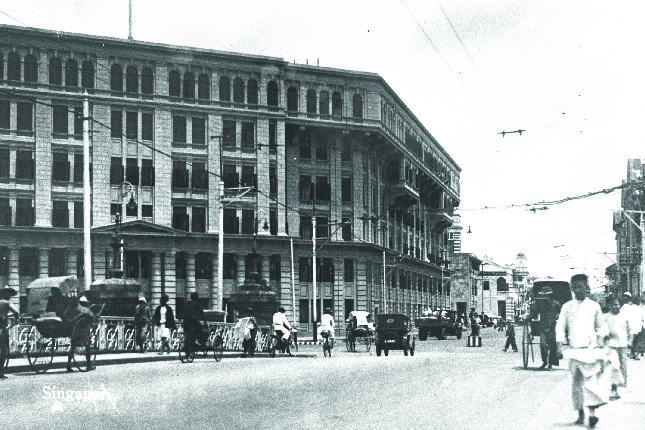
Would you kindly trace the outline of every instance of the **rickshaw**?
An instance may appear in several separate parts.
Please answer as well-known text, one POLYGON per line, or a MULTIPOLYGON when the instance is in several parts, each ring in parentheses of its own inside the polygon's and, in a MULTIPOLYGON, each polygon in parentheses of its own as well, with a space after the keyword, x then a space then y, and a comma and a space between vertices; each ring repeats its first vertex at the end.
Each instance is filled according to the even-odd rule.
MULTIPOLYGON (((178 342, 179 342, 177 350, 182 363, 193 362, 197 352, 201 352, 204 358, 208 358, 208 353, 212 351, 214 359, 219 363, 223 356, 224 346, 221 334, 221 329, 217 329, 216 327, 202 326, 202 332, 198 340, 199 343, 194 346, 189 353, 186 347, 184 330, 178 330, 177 333, 178 342)), ((206 310, 204 313, 204 320, 207 322, 217 322, 224 323, 225 312, 216 310, 206 310)))
POLYGON ((346 329, 346 347, 348 352, 356 352, 356 343, 363 345, 368 353, 369 352, 374 341, 374 326, 371 320, 371 314, 366 311, 351 311, 346 322, 348 323, 346 329))
POLYGON ((525 369, 528 367, 529 358, 529 354, 533 363, 534 361, 534 355, 533 344, 537 345, 538 351, 540 343, 538 338, 537 342, 535 338, 540 336, 540 320, 532 320, 528 317, 531 313, 532 309, 540 299, 539 295, 543 288, 550 287, 552 291, 552 299, 558 302, 562 305, 573 298, 570 288, 569 282, 565 281, 550 279, 538 280, 534 281, 532 289, 527 293, 526 302, 526 308, 523 320, 522 351, 523 364, 525 369))
POLYGON ((93 305, 87 310, 83 310, 79 304, 78 293, 79 283, 75 276, 65 276, 39 279, 31 283, 27 288, 27 313, 32 319, 32 323, 28 333, 26 349, 27 358, 32 369, 39 374, 45 372, 50 368, 54 355, 63 355, 67 357, 71 347, 74 364, 79 370, 84 372, 92 369, 98 348, 98 337, 96 333, 98 317, 103 309, 102 305, 93 305), (52 288, 58 288, 61 294, 58 304, 62 307, 58 313, 47 310, 50 300, 52 288))

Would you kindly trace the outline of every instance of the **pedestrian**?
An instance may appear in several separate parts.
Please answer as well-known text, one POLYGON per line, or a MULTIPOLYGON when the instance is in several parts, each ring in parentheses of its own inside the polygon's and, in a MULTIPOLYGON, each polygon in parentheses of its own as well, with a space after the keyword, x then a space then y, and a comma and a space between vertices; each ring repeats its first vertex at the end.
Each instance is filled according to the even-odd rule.
POLYGON ((5 379, 5 363, 9 356, 9 341, 8 318, 9 313, 12 313, 17 320, 19 317, 19 311, 17 307, 8 300, 17 293, 15 289, 6 286, 2 289, 0 289, 0 379, 5 379))
MULTIPOLYGON (((623 293, 622 300, 621 313, 624 313, 628 319, 630 323, 630 327, 632 328, 632 333, 629 335, 635 335, 639 333, 642 325, 639 321, 640 321, 642 317, 640 311, 636 305, 632 301, 632 294, 627 291, 623 293)), ((628 345, 629 349, 629 358, 638 360, 639 358, 635 352, 635 346, 633 341, 628 345)))
POLYGON ((529 319, 537 319, 539 315, 540 348, 542 363, 539 370, 552 370, 552 366, 559 366, 559 359, 557 353, 557 349, 555 327, 560 312, 561 306, 557 301, 552 299, 552 289, 547 285, 540 290, 531 311, 529 319))
POLYGON ((141 296, 135 309, 134 321, 135 329, 135 335, 136 345, 141 353, 145 353, 145 346, 147 335, 147 330, 151 319, 149 306, 147 306, 147 302, 144 296, 141 296))
POLYGON ((641 318, 643 321, 643 330, 641 330, 641 335, 640 335, 637 343, 636 352, 641 355, 641 359, 645 354, 645 297, 641 297, 640 301, 640 305, 638 308, 641 313, 641 318))
POLYGON ((514 326, 511 319, 509 317, 508 322, 506 328, 506 336, 507 338, 505 346, 503 350, 505 353, 510 345, 511 346, 513 350, 513 352, 518 352, 518 351, 515 338, 515 333, 514 326))
POLYGON ((558 353, 569 359, 569 367, 572 377, 572 401, 574 409, 578 411, 578 418, 574 424, 584 424, 585 416, 584 407, 589 409, 589 427, 594 428, 600 419, 595 416, 595 410, 609 401, 610 383, 605 377, 610 373, 604 372, 607 356, 602 349, 597 347, 599 337, 604 338, 607 334, 607 326, 598 303, 588 298, 588 277, 584 274, 576 274, 571 279, 571 288, 574 298, 563 305, 556 326, 556 337, 558 348, 558 353), (568 344, 568 348, 563 351, 563 344, 568 344))
POLYGON ((165 348, 170 355, 170 344, 169 342, 172 330, 176 328, 174 316, 172 308, 167 304, 169 300, 169 296, 165 294, 160 298, 160 305, 156 308, 153 319, 155 324, 160 332, 160 340, 161 344, 159 350, 159 355, 162 355, 165 348))
MULTIPOLYGON (((90 309, 90 304, 88 299, 84 295, 79 298, 71 296, 67 298, 69 306, 65 314, 64 322, 70 330, 72 334, 70 338, 70 346, 68 351, 67 372, 73 372, 72 363, 76 347, 84 347, 83 343, 90 340, 86 336, 87 332, 80 331, 76 336, 74 336, 77 325, 82 328, 84 323, 80 322, 82 318, 86 318, 88 322, 92 322, 96 321, 97 317, 90 309)), ((87 365, 87 370, 94 370, 96 367, 92 360, 91 349, 86 347, 85 354, 87 365)))
POLYGON ((643 335, 643 329, 645 325, 645 318, 639 305, 641 299, 637 296, 632 296, 630 302, 630 308, 631 318, 630 322, 631 334, 633 337, 630 344, 631 350, 631 358, 635 360, 639 360, 639 344, 643 335))
POLYGON ((613 398, 620 398, 617 390, 618 386, 626 387, 627 381, 627 371, 628 347, 631 343, 630 329, 628 315, 621 311, 620 298, 611 294, 606 302, 609 307, 610 311, 604 315, 608 330, 608 338, 607 345, 617 353, 619 364, 618 369, 614 369, 612 373, 612 384, 611 386, 613 398))
POLYGON ((253 357, 257 345, 256 340, 257 335, 258 325, 256 318, 254 317, 254 313, 253 309, 249 307, 246 311, 246 315, 247 321, 244 330, 242 345, 243 349, 243 355, 244 357, 248 356, 253 357))

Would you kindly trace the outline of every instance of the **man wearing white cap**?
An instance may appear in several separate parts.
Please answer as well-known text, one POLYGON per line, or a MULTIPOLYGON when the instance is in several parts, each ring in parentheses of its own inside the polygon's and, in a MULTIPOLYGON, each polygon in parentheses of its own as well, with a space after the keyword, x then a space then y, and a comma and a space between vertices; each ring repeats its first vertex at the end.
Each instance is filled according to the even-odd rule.
POLYGON ((638 339, 638 336, 642 328, 642 316, 640 310, 636 304, 632 303, 632 294, 627 291, 623 293, 623 304, 620 311, 625 315, 629 323, 630 330, 629 335, 630 339, 633 339, 629 346, 630 350, 630 358, 637 360, 639 360, 635 347, 638 339))
POLYGON ((12 304, 8 299, 18 293, 12 288, 6 287, 0 290, 0 379, 7 378, 4 374, 5 362, 8 357, 9 351, 8 314, 12 312, 17 319, 19 316, 19 311, 14 304, 12 304))
POLYGON ((145 343, 147 331, 147 327, 150 322, 151 317, 150 310, 147 304, 145 297, 141 296, 136 307, 135 312, 134 320, 135 328, 135 335, 136 345, 138 346, 141 353, 145 352, 146 343, 145 343))

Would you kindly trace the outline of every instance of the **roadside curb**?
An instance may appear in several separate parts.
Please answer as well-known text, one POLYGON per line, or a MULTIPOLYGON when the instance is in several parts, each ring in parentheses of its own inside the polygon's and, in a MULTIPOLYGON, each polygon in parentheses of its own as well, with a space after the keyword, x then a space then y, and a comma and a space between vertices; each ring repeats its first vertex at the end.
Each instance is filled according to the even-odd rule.
MULTIPOLYGON (((134 353, 130 352, 122 353, 114 352, 98 353, 96 357, 96 366, 99 367, 103 366, 166 361, 175 361, 181 365, 177 351, 173 351, 169 354, 157 355, 159 354, 155 351, 144 353, 134 353)), ((28 372, 35 373, 29 364, 27 358, 11 358, 8 367, 5 371, 6 374, 28 372)), ((293 357, 286 354, 281 354, 276 357, 272 357, 266 352, 256 352, 252 358, 279 358, 283 357, 294 358, 316 358, 317 354, 305 353, 296 353, 293 357)), ((48 370, 52 370, 65 369, 67 365, 67 360, 66 356, 55 356, 48 370)), ((244 356, 241 352, 235 351, 225 351, 222 360, 249 358, 244 356)), ((205 359, 202 354, 198 353, 196 359, 203 360, 215 361, 211 352, 205 359)), ((73 366, 74 370, 78 371, 77 367, 73 366)))

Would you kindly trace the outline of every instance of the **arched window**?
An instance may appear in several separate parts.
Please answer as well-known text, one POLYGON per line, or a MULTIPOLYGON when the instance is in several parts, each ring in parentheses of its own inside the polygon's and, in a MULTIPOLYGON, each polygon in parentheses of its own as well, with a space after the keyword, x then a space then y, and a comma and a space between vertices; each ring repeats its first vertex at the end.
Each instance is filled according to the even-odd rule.
POLYGON ((128 66, 126 70, 126 93, 138 93, 138 72, 135 66, 128 66))
POLYGON ((244 103, 244 83, 242 79, 238 77, 234 79, 233 88, 233 101, 236 103, 244 103))
POLYGON ((78 66, 76 61, 72 59, 68 59, 66 63, 65 68, 65 86, 70 87, 78 87, 78 66))
POLYGON ((252 79, 250 79, 247 83, 247 103, 250 105, 257 105, 258 103, 258 86, 256 81, 252 79))
POLYGON ((267 105, 277 107, 278 105, 278 87, 275 81, 270 81, 267 86, 267 105))
POLYGON ((56 57, 52 57, 49 62, 49 85, 62 85, 62 64, 60 60, 56 57))
POLYGON ((85 61, 82 63, 81 80, 81 87, 88 89, 94 89, 94 64, 90 61, 85 61))
POLYGON ((206 100, 210 99, 210 88, 209 79, 208 75, 204 74, 200 74, 198 78, 198 98, 201 100, 206 100))
POLYGON ((319 111, 320 115, 323 115, 328 116, 329 114, 329 95, 327 91, 321 91, 320 94, 319 107, 319 111))
POLYGON ((10 52, 8 56, 7 73, 7 80, 20 81, 21 79, 21 71, 20 58, 18 54, 14 52, 10 52))
POLYGON ((143 67, 141 74, 141 93, 144 94, 152 95, 154 90, 153 74, 151 69, 147 67, 143 67))
POLYGON ((221 101, 230 102, 230 81, 227 77, 223 76, 222 76, 219 81, 219 100, 221 101))
POLYGON ((310 88, 307 92, 307 97, 306 95, 307 103, 307 113, 310 114, 316 114, 317 108, 316 104, 317 100, 316 99, 316 94, 315 90, 311 89, 310 88))
POLYGON ((287 110, 290 111, 298 111, 298 96, 296 88, 292 86, 288 88, 287 93, 287 110))
POLYGON ((332 95, 332 116, 342 116, 342 112, 343 106, 342 99, 339 93, 335 91, 332 95))
POLYGON ((176 71, 171 71, 169 74, 169 97, 180 97, 181 95, 180 90, 181 92, 181 81, 180 74, 176 71))
POLYGON ((24 82, 31 82, 36 83, 38 80, 38 66, 36 57, 32 55, 27 55, 24 59, 24 82))
POLYGON ((119 92, 123 92, 123 75, 121 66, 117 64, 113 64, 110 71, 111 73, 111 91, 119 92))
POLYGON ((356 93, 353 97, 353 117, 356 118, 362 118, 363 116, 363 103, 362 96, 356 93))
POLYGON ((183 97, 189 99, 195 99, 195 81, 194 76, 191 72, 187 72, 184 74, 183 87, 183 97))

